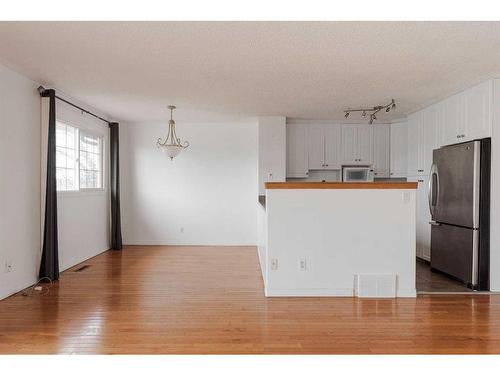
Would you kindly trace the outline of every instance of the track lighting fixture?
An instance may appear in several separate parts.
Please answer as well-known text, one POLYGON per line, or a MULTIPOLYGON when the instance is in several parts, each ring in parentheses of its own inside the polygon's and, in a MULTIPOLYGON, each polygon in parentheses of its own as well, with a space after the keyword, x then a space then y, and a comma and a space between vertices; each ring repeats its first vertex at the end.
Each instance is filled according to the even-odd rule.
POLYGON ((396 104, 394 99, 392 99, 390 103, 386 105, 381 105, 370 108, 352 109, 344 110, 345 114, 345 118, 348 118, 352 111, 353 112, 362 112, 362 117, 365 118, 368 112, 370 115, 370 119, 369 123, 371 124, 376 120, 377 120, 376 114, 382 110, 385 109, 386 114, 387 113, 391 111, 396 109, 396 104))

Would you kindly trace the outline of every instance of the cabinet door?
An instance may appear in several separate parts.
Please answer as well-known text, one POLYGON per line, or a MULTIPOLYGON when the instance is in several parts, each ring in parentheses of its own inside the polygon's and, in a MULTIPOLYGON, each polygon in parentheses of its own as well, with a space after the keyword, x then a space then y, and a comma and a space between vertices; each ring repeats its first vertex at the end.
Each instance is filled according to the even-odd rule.
POLYGON ((422 141, 420 145, 420 161, 418 170, 420 175, 428 175, 430 172, 430 168, 432 164, 433 152, 434 149, 438 148, 439 126, 439 108, 437 105, 433 105, 423 111, 422 132, 422 141))
POLYGON ((308 145, 309 165, 309 169, 313 170, 324 169, 325 162, 324 153, 324 139, 323 124, 314 124, 308 126, 308 145))
POLYGON ((369 165, 373 164, 373 125, 368 125, 362 124, 356 126, 357 130, 356 139, 357 137, 357 148, 358 164, 369 165))
POLYGON ((442 135, 442 145, 447 145, 456 143, 460 141, 459 133, 462 128, 461 121, 461 98, 460 94, 456 94, 438 104, 442 106, 443 114, 442 118, 443 120, 441 129, 442 135))
POLYGON ((307 125, 301 124, 288 124, 286 130, 286 148, 287 152, 286 165, 286 177, 307 177, 308 173, 307 137, 307 125))
POLYGON ((334 169, 340 169, 342 164, 341 159, 341 126, 334 124, 325 124, 323 126, 324 142, 325 168, 330 170, 334 169))
POLYGON ((419 149, 421 128, 420 123, 420 115, 418 112, 412 114, 408 116, 407 149, 407 173, 410 177, 418 174, 419 164, 419 149))
POLYGON ((342 163, 348 165, 359 164, 358 160, 357 149, 357 126, 353 124, 346 124, 341 126, 342 144, 342 163))
POLYGON ((375 177, 389 177, 390 161, 390 124, 377 124, 373 126, 373 163, 374 173, 375 177))
POLYGON ((428 201, 428 176, 419 176, 418 180, 417 203, 418 207, 417 226, 419 228, 418 233, 417 240, 420 251, 420 257, 426 260, 430 261, 431 230, 431 226, 429 223, 431 218, 428 201))
POLYGON ((407 145, 408 141, 407 126, 407 122, 401 122, 397 123, 391 124, 390 131, 390 173, 391 177, 405 177, 407 174, 407 145))
POLYGON ((463 131, 460 135, 460 142, 489 137, 491 136, 491 129, 492 117, 491 113, 492 91, 492 81, 490 80, 463 92, 463 117, 464 115, 462 126, 463 131))
POLYGON ((418 185, 416 193, 416 214, 415 218, 416 230, 416 257, 421 258, 423 257, 423 250, 421 245, 422 241, 421 240, 422 236, 421 231, 422 225, 421 227, 420 212, 421 211, 420 202, 421 199, 420 194, 421 182, 419 182, 420 176, 408 176, 407 179, 408 182, 417 182, 418 185))

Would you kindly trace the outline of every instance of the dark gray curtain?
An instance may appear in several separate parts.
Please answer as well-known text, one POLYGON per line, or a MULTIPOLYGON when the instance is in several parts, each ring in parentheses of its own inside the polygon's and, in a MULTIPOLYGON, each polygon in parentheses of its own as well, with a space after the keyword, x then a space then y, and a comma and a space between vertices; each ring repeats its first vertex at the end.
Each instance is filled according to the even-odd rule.
POLYGON ((57 205, 56 176, 56 102, 55 91, 51 89, 49 90, 44 90, 40 95, 49 99, 48 131, 47 152, 46 194, 45 203, 45 208, 42 255, 39 274, 39 278, 47 277, 53 280, 57 280, 59 276, 58 247, 57 205))
POLYGON ((119 123, 109 123, 110 131, 110 179, 111 201, 111 245, 113 250, 122 250, 121 222, 120 211, 120 189, 119 166, 119 123))

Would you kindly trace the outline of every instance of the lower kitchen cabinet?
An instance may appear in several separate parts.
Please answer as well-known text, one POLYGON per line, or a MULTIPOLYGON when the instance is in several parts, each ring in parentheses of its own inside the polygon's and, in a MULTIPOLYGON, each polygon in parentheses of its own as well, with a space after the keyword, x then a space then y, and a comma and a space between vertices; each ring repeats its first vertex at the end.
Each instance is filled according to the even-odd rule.
POLYGON ((417 182, 418 184, 416 198, 416 257, 430 261, 431 228, 430 222, 431 218, 428 202, 428 176, 411 176, 406 179, 410 182, 417 182))

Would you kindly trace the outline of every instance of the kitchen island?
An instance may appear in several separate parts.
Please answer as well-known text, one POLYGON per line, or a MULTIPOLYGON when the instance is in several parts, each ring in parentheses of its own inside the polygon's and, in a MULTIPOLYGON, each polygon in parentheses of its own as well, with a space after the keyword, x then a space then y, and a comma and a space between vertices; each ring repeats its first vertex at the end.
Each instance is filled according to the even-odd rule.
POLYGON ((265 205, 259 204, 259 257, 267 296, 348 296, 371 297, 412 297, 416 296, 415 283, 415 235, 416 183, 400 182, 363 182, 353 183, 331 182, 266 182, 265 205))

